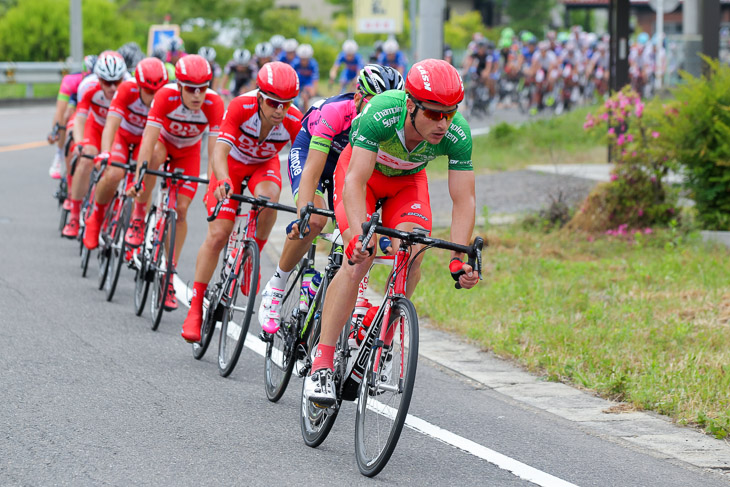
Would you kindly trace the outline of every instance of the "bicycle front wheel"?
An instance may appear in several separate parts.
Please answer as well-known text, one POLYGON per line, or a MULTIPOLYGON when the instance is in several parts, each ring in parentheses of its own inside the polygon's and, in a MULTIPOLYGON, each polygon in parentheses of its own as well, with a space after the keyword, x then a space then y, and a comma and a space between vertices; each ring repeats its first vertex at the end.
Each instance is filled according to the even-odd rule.
POLYGON ((296 354, 299 341, 298 333, 299 329, 298 325, 300 314, 298 309, 301 286, 302 267, 297 271, 291 273, 289 281, 286 286, 280 314, 281 318, 281 326, 276 333, 268 337, 265 356, 264 379, 267 398, 273 402, 277 402, 283 395, 289 383, 296 360, 296 354))
POLYGON ((173 278, 173 263, 175 259, 174 253, 176 221, 174 211, 169 211, 163 216, 161 224, 162 225, 158 240, 153 240, 152 258, 150 262, 151 269, 154 273, 152 285, 151 308, 152 324, 151 328, 154 332, 158 329, 165 307, 166 294, 169 286, 173 278), (166 245, 170 252, 165 252, 166 245))
POLYGON ((130 220, 132 208, 132 198, 124 198, 124 201, 120 208, 121 213, 113 226, 112 239, 110 247, 109 268, 106 285, 106 300, 111 301, 114 296, 122 266, 125 260, 126 249, 125 238, 125 234, 130 220))
POLYGON ((140 317, 144 310, 150 286, 151 280, 149 265, 154 231, 156 224, 156 208, 152 207, 147 215, 144 234, 144 238, 137 256, 139 260, 135 278, 135 292, 134 296, 135 314, 140 317))
POLYGON ((408 411, 415 381, 418 353, 418 318, 413 304, 405 297, 394 300, 390 313, 390 323, 384 346, 373 348, 359 390, 356 416, 355 445, 357 463, 361 473, 369 477, 377 475, 387 464, 398 442, 408 411))
POLYGON ((238 277, 228 280, 223 296, 227 299, 228 304, 223 315, 220 336, 218 362, 220 375, 224 377, 229 376, 235 367, 242 351, 250 323, 255 303, 259 272, 259 250, 255 241, 247 239, 240 262, 235 264, 234 269, 238 269, 238 277), (240 293, 242 300, 237 300, 240 293), (249 294, 243 294, 245 289, 249 294), (243 286, 238 285, 243 282, 243 286))
POLYGON ((115 227, 117 223, 115 220, 115 213, 114 208, 119 203, 115 196, 104 215, 100 231, 101 242, 98 247, 97 255, 98 265, 98 289, 103 290, 106 283, 110 268, 111 242, 114 236, 115 227))

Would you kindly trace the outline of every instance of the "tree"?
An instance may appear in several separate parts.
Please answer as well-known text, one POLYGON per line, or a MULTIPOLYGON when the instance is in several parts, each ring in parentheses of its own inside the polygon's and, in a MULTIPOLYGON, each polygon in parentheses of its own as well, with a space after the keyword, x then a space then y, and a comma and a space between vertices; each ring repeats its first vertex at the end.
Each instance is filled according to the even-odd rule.
MULTIPOLYGON (((69 3, 55 0, 24 0, 8 10, 0 20, 0 51, 5 61, 56 61, 65 59, 70 54, 69 11, 69 3)), ((132 22, 119 15, 116 4, 108 0, 84 0, 82 4, 84 44, 85 53, 98 53, 106 49, 116 49, 124 43, 132 40, 140 42, 140 38, 133 38, 129 34, 132 30, 132 22)))
POLYGON ((510 19, 510 25, 515 31, 528 30, 540 37, 547 28, 550 20, 550 12, 554 5, 555 0, 509 0, 505 10, 510 19))

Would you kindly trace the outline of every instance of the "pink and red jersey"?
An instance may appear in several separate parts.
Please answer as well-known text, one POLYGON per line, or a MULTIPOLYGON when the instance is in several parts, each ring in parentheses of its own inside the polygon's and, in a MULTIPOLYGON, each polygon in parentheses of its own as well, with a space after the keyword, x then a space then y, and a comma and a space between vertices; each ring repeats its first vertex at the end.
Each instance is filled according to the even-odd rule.
POLYGON ((260 164, 276 156, 290 140, 293 143, 301 127, 302 114, 298 109, 292 106, 288 110, 282 123, 272 128, 264 141, 259 143, 259 138, 261 127, 256 92, 250 92, 232 100, 225 115, 218 140, 228 144, 233 148, 228 156, 244 164, 260 164))
POLYGON ((144 104, 140 96, 140 89, 134 80, 124 82, 119 86, 111 103, 109 110, 109 116, 113 116, 122 118, 119 130, 123 131, 136 138, 141 138, 146 123, 148 114, 150 109, 144 104))
POLYGON ((148 115, 147 124, 161 128, 161 135, 164 141, 178 148, 190 147, 198 143, 201 139, 204 131, 209 126, 209 136, 218 136, 224 111, 223 101, 215 91, 208 89, 201 110, 190 110, 183 105, 181 95, 177 84, 172 83, 167 85, 156 93, 153 103, 148 115))
POLYGON ((93 122, 102 127, 105 125, 106 119, 111 101, 105 96, 98 79, 84 94, 79 103, 76 111, 77 115, 83 115, 88 117, 88 120, 93 122))

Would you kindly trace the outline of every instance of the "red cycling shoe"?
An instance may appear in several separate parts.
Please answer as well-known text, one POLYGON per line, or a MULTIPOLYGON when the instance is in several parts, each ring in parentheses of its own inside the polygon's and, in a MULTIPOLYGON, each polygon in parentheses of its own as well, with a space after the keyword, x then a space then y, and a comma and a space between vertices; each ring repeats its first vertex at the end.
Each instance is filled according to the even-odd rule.
POLYGON ((191 307, 185 320, 182 326, 181 336, 189 343, 199 342, 201 340, 202 314, 202 309, 197 309, 195 310, 191 307))
POLYGON ((99 235, 102 221, 101 217, 97 216, 98 212, 94 211, 86 221, 86 228, 84 233, 83 242, 85 247, 90 250, 93 250, 97 248, 99 243, 99 235))
POLYGON ((144 230, 145 224, 143 219, 133 219, 130 224, 125 236, 125 243, 131 247, 139 247, 142 243, 144 236, 144 230))
POLYGON ((165 310, 170 311, 177 309, 178 305, 173 284, 170 281, 165 297, 164 306, 165 310))
POLYGON ((79 218, 77 217, 71 219, 64 227, 62 231, 62 236, 70 239, 74 239, 78 237, 79 227, 79 218))

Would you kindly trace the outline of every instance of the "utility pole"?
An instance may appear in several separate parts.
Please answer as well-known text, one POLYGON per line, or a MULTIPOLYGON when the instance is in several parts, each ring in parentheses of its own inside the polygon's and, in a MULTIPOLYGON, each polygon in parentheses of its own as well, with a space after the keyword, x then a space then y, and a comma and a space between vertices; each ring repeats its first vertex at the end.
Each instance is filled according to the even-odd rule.
POLYGON ((443 26, 445 7, 446 5, 445 0, 429 0, 420 2, 419 9, 419 25, 417 49, 417 54, 419 59, 414 59, 413 62, 427 58, 443 59, 443 26))
POLYGON ((82 21, 82 17, 81 0, 70 0, 70 48, 72 63, 72 71, 80 71, 83 63, 83 44, 82 21))

